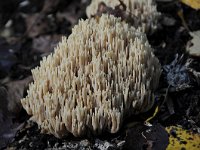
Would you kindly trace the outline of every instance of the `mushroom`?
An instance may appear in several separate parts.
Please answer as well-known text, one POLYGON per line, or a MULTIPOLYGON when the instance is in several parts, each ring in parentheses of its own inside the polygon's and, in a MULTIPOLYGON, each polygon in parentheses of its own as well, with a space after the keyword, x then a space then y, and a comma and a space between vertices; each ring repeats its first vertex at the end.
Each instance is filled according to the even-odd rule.
POLYGON ((28 95, 20 101, 28 114, 32 116, 31 119, 37 122, 43 133, 52 134, 60 138, 71 133, 75 136, 82 136, 89 131, 95 134, 100 134, 106 130, 112 133, 116 133, 119 129, 125 117, 128 116, 148 111, 154 103, 152 96, 158 84, 161 71, 161 67, 159 61, 153 54, 152 49, 147 40, 146 35, 123 21, 119 18, 109 15, 104 14, 98 18, 92 18, 85 20, 80 20, 78 24, 73 27, 71 35, 67 38, 65 36, 55 49, 55 52, 46 57, 40 62, 40 66, 32 70, 34 82, 29 85, 28 95))
POLYGON ((160 15, 161 14, 157 11, 156 4, 152 1, 154 0, 92 0, 91 4, 87 7, 86 12, 87 15, 89 19, 90 18, 96 15, 100 15, 101 13, 105 13, 112 14, 118 17, 121 17, 129 23, 135 27, 137 28, 141 27, 142 31, 147 33, 152 32, 157 28, 157 22, 160 15))

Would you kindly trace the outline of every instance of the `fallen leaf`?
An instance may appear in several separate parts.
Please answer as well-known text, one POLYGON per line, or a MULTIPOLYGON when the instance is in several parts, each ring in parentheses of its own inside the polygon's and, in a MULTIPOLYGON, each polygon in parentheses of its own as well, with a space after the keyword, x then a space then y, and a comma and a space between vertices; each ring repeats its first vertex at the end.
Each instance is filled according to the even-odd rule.
POLYGON ((77 23, 80 18, 84 18, 86 17, 85 14, 85 9, 88 4, 89 6, 89 1, 86 2, 82 1, 71 1, 70 3, 70 0, 68 5, 64 4, 61 3, 68 3, 68 1, 60 1, 59 8, 61 8, 58 12, 57 10, 56 16, 56 20, 60 22, 64 20, 65 20, 71 24, 71 28, 72 27, 76 24, 77 24, 77 23))
POLYGON ((11 114, 9 113, 7 105, 8 105, 7 96, 7 90, 3 87, 1 85, 0 90, 0 149, 6 147, 8 143, 10 143, 14 138, 17 131, 21 128, 22 128, 23 124, 15 122, 13 122, 13 118, 11 114))
POLYGON ((183 11, 183 9, 179 9, 177 13, 177 14, 180 18, 182 22, 183 27, 189 31, 189 28, 186 22, 185 17, 183 11))
MULTIPOLYGON (((154 114, 147 119, 146 120, 146 121, 144 122, 149 123, 149 121, 153 119, 155 117, 159 110, 159 107, 157 105, 154 112, 154 114)), ((153 96, 153 98, 154 98, 154 97, 153 96)))
POLYGON ((193 7, 191 8, 198 10, 196 9, 200 9, 200 0, 181 0, 181 2, 191 7, 193 7))
POLYGON ((188 45, 187 48, 187 50, 190 55, 200 57, 200 30, 192 32, 190 32, 191 37, 192 35, 192 40, 190 41, 189 42, 187 45, 188 45), (192 46, 188 46, 191 45, 189 43, 192 43, 192 46))
POLYGON ((57 8, 58 4, 59 4, 60 0, 45 0, 43 7, 42 12, 46 13, 50 13, 51 12, 56 8, 57 8))
POLYGON ((18 49, 18 45, 14 44, 16 45, 12 45, 7 42, 6 39, 2 38, 0 38, 0 70, 4 71, 5 72, 9 71, 12 66, 17 63, 17 58, 14 53, 15 51, 12 49, 18 49))
POLYGON ((5 87, 1 86, 0 87, 0 122, 2 122, 5 118, 6 114, 8 113, 7 106, 8 103, 6 99, 5 98, 7 94, 7 91, 5 87))
POLYGON ((48 54, 49 54, 51 51, 52 53, 54 48, 60 40, 62 36, 63 35, 58 35, 54 34, 56 35, 47 35, 41 36, 37 38, 34 38, 33 41, 33 46, 32 44, 33 49, 37 51, 38 52, 48 54))
POLYGON ((42 13, 34 13, 36 14, 32 14, 25 16, 25 18, 27 29, 26 33, 28 37, 29 37, 33 38, 42 34, 45 34, 46 33, 55 31, 56 27, 53 16, 48 16, 42 13))
POLYGON ((68 21, 69 21, 72 26, 76 24, 77 23, 79 18, 78 17, 80 16, 76 16, 76 13, 72 11, 73 12, 68 11, 66 12, 57 12, 56 14, 56 18, 59 20, 63 20, 64 19, 68 21))
POLYGON ((174 126, 169 126, 171 127, 167 127, 166 129, 170 136, 169 139, 169 144, 167 148, 167 150, 182 149, 184 149, 199 150, 200 146, 200 134, 196 133, 194 133, 191 131, 186 130, 180 127, 174 126))
POLYGON ((32 80, 32 76, 26 78, 25 79, 16 81, 12 81, 6 84, 7 90, 7 94, 8 108, 7 108, 9 112, 17 116, 17 115, 20 111, 22 107, 20 100, 23 98, 24 94, 25 91, 26 93, 26 88, 27 90, 28 85, 32 80))
POLYGON ((13 124, 12 119, 11 117, 7 117, 5 120, 1 121, 0 122, 1 126, 0 131, 0 149, 6 147, 9 143, 13 141, 17 131, 23 127, 23 123, 19 124, 20 123, 14 123, 13 124))
POLYGON ((4 86, 0 86, 0 149, 5 147, 11 142, 12 142, 15 136, 17 131, 22 128, 23 124, 24 123, 19 123, 19 121, 15 119, 18 117, 18 116, 22 107, 20 101, 21 98, 23 98, 26 87, 32 80, 32 77, 28 77, 23 80, 16 81, 12 81, 6 84, 6 89, 4 86))
POLYGON ((126 135, 125 143, 123 149, 127 150, 132 149, 140 149, 157 150, 165 150, 168 144, 168 135, 164 128, 159 124, 155 124, 150 127, 143 125, 145 124, 137 123, 139 124, 135 124, 132 128, 127 130, 126 135))

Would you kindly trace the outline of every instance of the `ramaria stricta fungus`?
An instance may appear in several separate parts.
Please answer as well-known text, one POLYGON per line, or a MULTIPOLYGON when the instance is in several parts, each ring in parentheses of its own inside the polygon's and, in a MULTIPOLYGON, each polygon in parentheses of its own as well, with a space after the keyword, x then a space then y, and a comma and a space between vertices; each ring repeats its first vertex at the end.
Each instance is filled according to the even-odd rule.
POLYGON ((125 20, 132 25, 137 28, 139 27, 143 29, 141 30, 144 32, 150 32, 154 31, 157 27, 157 22, 160 15, 160 14, 157 10, 156 5, 153 0, 92 0, 91 4, 87 7, 86 11, 87 15, 89 18, 96 15, 100 15, 102 13, 112 14, 125 20))
POLYGON ((113 133, 118 131, 125 117, 130 115, 148 111, 152 106, 154 102, 152 96, 158 84, 161 71, 161 67, 158 60, 154 55, 145 35, 138 30, 130 26, 119 18, 109 15, 103 15, 99 18, 93 18, 85 20, 80 20, 78 24, 72 30, 72 32, 68 39, 64 37, 55 50, 54 54, 44 57, 39 66, 32 70, 34 82, 30 84, 27 97, 21 100, 23 106, 27 112, 40 127, 42 132, 52 134, 60 138, 71 133, 75 136, 81 136, 85 134, 89 131, 95 134, 99 134, 106 130, 113 133))

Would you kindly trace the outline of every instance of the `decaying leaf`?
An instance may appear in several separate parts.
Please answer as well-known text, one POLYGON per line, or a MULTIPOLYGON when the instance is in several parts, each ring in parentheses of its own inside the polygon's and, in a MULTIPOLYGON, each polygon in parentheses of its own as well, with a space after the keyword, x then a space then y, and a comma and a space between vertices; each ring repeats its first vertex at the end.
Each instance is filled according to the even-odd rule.
POLYGON ((41 53, 45 53, 47 55, 52 52, 53 52, 53 49, 61 39, 61 35, 60 35, 54 34, 56 35, 43 35, 33 39, 33 45, 32 45, 34 50, 39 52, 41 53))
POLYGON ((10 117, 6 117, 6 119, 2 121, 0 120, 1 127, 0 130, 0 149, 7 146, 8 144, 8 143, 12 142, 15 136, 17 131, 23 127, 23 122, 22 124, 18 123, 14 123, 12 122, 12 118, 10 117))
POLYGON ((60 1, 61 0, 45 0, 43 7, 42 12, 47 13, 52 12, 58 5, 60 1))
POLYGON ((144 125, 140 123, 139 123, 137 124, 136 124, 130 129, 126 132, 126 138, 125 143, 123 149, 127 150, 134 149, 138 150, 138 149, 157 150, 165 150, 168 144, 168 135, 164 128, 159 124, 154 124, 153 126, 149 127, 144 125))
POLYGON ((4 38, 0 38, 0 73, 1 71, 6 72, 8 72, 13 65, 17 63, 17 59, 13 49, 15 49, 15 51, 18 47, 18 45, 14 45, 14 46, 8 43, 6 39, 4 38))
POLYGON ((55 24, 53 16, 46 16, 45 14, 39 13, 34 13, 36 14, 32 14, 25 16, 26 26, 27 24, 27 30, 26 32, 27 36, 33 38, 39 35, 47 33, 54 31, 55 31, 55 24))
POLYGON ((18 122, 13 122, 13 118, 9 112, 7 106, 8 105, 7 98, 7 92, 5 88, 1 86, 0 89, 0 149, 4 147, 6 147, 7 144, 12 141, 17 131, 21 128, 22 128, 23 124, 17 123, 18 122))
POLYGON ((189 28, 186 22, 185 17, 183 11, 183 9, 179 9, 179 12, 178 10, 177 14, 180 18, 182 22, 183 27, 189 31, 189 28))
POLYGON ((171 126, 166 128, 167 131, 170 135, 169 140, 169 144, 167 148, 167 150, 183 149, 186 150, 199 150, 200 148, 200 134, 196 133, 191 132, 193 131, 184 130, 183 128, 174 126, 171 126))
MULTIPOLYGON (((188 53, 193 56, 198 56, 199 58, 200 54, 200 30, 194 32, 190 32, 190 35, 193 37, 191 41, 188 42, 192 43, 192 46, 188 46, 187 49, 188 53)), ((188 45, 190 45, 189 43, 188 45)))
POLYGON ((26 86, 32 81, 32 77, 28 77, 23 80, 15 81, 10 82, 5 85, 7 87, 5 88, 4 86, 0 86, 0 149, 7 146, 7 144, 11 142, 14 138, 17 131, 24 125, 16 121, 14 121, 17 116, 18 118, 18 115, 22 107, 20 101, 21 98, 23 97, 26 86))
POLYGON ((183 55, 179 57, 178 54, 175 57, 175 58, 170 64, 163 66, 165 77, 169 86, 170 86, 170 91, 180 91, 191 87, 191 81, 189 73, 187 69, 187 68, 183 62, 183 55))
POLYGON ((27 86, 28 88, 28 84, 32 81, 32 76, 28 77, 22 80, 17 81, 13 81, 6 84, 7 90, 7 94, 6 96, 8 104, 8 108, 7 108, 10 113, 15 114, 15 115, 19 113, 22 107, 20 100, 24 95, 24 91, 25 93, 27 86))
POLYGON ((181 2, 191 7, 193 7, 191 8, 198 10, 196 9, 200 9, 200 0, 181 0, 181 2))
POLYGON ((2 120, 4 120, 7 113, 8 113, 7 106, 8 103, 6 99, 5 101, 5 99, 7 92, 5 88, 6 87, 0 86, 0 123, 4 121, 2 120))

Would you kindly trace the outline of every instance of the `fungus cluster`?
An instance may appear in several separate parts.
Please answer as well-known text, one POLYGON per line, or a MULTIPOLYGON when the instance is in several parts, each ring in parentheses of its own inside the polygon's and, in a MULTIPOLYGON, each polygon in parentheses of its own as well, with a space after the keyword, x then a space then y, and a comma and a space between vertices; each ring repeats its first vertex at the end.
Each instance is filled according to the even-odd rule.
MULTIPOLYGON (((120 6, 125 8, 122 9, 123 12, 124 10, 125 16, 122 16, 122 18, 125 17, 125 20, 132 23, 130 24, 137 28, 139 27, 143 29, 142 30, 143 32, 147 32, 154 31, 157 27, 157 22, 160 15, 161 14, 157 11, 156 4, 154 4, 153 0, 92 0, 91 4, 87 7, 86 12, 86 13, 89 18, 96 15, 98 13, 100 5, 103 3, 104 4, 108 7, 113 8, 111 9, 116 10, 116 8, 120 6)), ((105 13, 109 13, 108 11, 105 10, 105 13)))
POLYGON ((32 116, 32 120, 36 121, 43 133, 50 133, 60 138, 71 133, 75 136, 83 136, 87 131, 91 131, 95 134, 99 134, 105 130, 114 133, 118 131, 125 117, 130 115, 148 111, 152 106, 155 100, 151 98, 158 84, 161 68, 158 60, 154 55, 145 35, 138 30, 130 26, 119 18, 109 15, 103 15, 98 18, 92 18, 85 20, 80 20, 78 24, 72 29, 72 33, 68 38, 64 37, 55 50, 54 54, 44 57, 39 66, 32 70, 34 82, 29 85, 28 95, 21 102, 28 114, 32 116))

